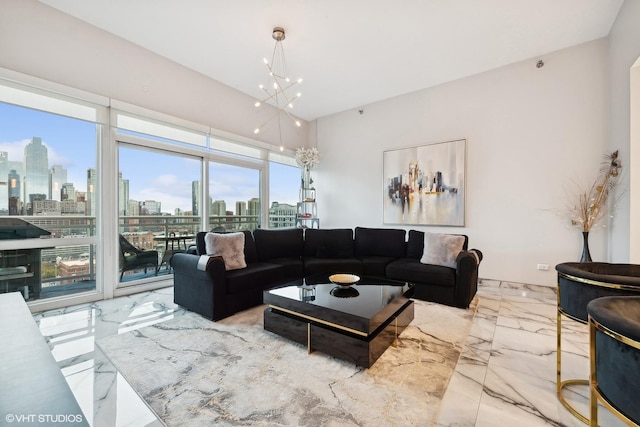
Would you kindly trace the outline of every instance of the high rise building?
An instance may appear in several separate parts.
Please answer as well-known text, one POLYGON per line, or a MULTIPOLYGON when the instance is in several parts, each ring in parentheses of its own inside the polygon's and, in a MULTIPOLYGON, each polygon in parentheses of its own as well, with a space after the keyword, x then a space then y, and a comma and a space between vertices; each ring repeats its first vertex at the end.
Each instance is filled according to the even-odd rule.
POLYGON ((121 178, 123 173, 119 172, 119 215, 124 216, 129 215, 128 209, 129 193, 129 180, 121 178))
POLYGON ((8 202, 9 198, 8 193, 8 182, 9 166, 8 153, 0 150, 0 214, 8 214, 8 202))
POLYGON ((293 205, 273 202, 269 210, 269 228, 291 228, 295 227, 295 220, 297 211, 297 207, 293 205))
POLYGON ((70 200, 64 200, 60 202, 60 213, 63 215, 84 215, 85 211, 86 211, 85 202, 81 202, 68 199, 70 200))
POLYGON ((8 175, 8 205, 9 215, 17 215, 21 214, 21 187, 21 183, 20 176, 15 169, 11 169, 8 175))
POLYGON ((245 216, 247 213, 247 203, 242 201, 237 201, 236 204, 236 210, 235 214, 239 216, 245 216))
POLYGON ((140 214, 140 204, 138 201, 134 200, 129 200, 127 204, 128 205, 127 210, 129 216, 139 216, 140 214))
POLYGON ((251 217, 247 220, 250 229, 257 228, 260 226, 260 202, 259 198, 253 198, 248 201, 248 206, 247 215, 251 217))
MULTIPOLYGON (((10 190, 10 173, 13 172, 14 184, 18 186, 16 191, 14 186, 13 196, 17 199, 14 203, 14 208, 24 199, 22 199, 20 175, 17 171, 22 171, 23 165, 22 161, 10 161, 8 152, 0 151, 0 215, 5 215, 9 214, 9 201, 12 196, 9 194, 10 190)), ((19 215, 22 212, 17 212, 12 215, 19 215)))
POLYGON ((36 206, 36 202, 42 202, 47 200, 47 198, 46 194, 35 194, 31 193, 33 194, 29 194, 29 199, 27 202, 26 207, 27 215, 35 215, 40 213, 35 210, 36 206))
POLYGON ((47 198, 49 194, 49 179, 48 150, 42 143, 41 137, 33 137, 30 143, 25 146, 24 151, 23 192, 23 201, 27 201, 32 199, 31 195, 39 195, 34 197, 41 200, 42 195, 47 198))
POLYGON ((61 207, 59 201, 51 200, 37 200, 32 203, 32 215, 61 215, 61 207))
POLYGON ((226 202, 223 200, 217 200, 212 203, 210 215, 213 216, 226 216, 226 202))
POLYGON ((61 201, 71 201, 75 202, 76 200, 76 192, 73 183, 63 183, 61 189, 61 201))
POLYGON ((161 202, 156 201, 152 200, 147 200, 141 203, 140 215, 160 215, 161 213, 161 202))
POLYGON ((199 215, 200 213, 199 209, 200 205, 200 181, 198 180, 196 181, 192 181, 192 214, 195 216, 199 215))
POLYGON ((260 214, 260 200, 257 198, 253 198, 248 201, 248 210, 247 214, 251 216, 259 216, 260 214))
POLYGON ((236 201, 236 206, 235 204, 236 209, 235 214, 238 218, 238 221, 241 223, 247 222, 247 203, 242 201, 236 201))
POLYGON ((67 183, 67 170, 63 166, 59 165, 53 165, 50 170, 49 189, 49 194, 48 198, 51 200, 61 201, 61 190, 63 184, 67 183))
POLYGON ((96 201, 97 179, 97 172, 95 168, 91 168, 87 170, 87 183, 86 202, 86 206, 87 210, 86 215, 94 217, 96 216, 96 201))

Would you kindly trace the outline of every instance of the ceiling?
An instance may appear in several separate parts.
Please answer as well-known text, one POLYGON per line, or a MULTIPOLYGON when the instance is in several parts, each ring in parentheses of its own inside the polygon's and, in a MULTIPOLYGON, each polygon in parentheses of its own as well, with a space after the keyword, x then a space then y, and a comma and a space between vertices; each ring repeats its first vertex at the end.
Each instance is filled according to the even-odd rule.
POLYGON ((180 0, 39 0, 44 3, 257 98, 262 96, 257 84, 270 82, 261 58, 271 58, 275 41, 270 37, 274 26, 284 27, 287 36, 283 43, 287 65, 292 78, 304 78, 298 89, 303 94, 292 112, 307 121, 457 79, 526 59, 537 59, 546 53, 607 36, 624 0, 404 0, 398 3, 387 0, 180 0))

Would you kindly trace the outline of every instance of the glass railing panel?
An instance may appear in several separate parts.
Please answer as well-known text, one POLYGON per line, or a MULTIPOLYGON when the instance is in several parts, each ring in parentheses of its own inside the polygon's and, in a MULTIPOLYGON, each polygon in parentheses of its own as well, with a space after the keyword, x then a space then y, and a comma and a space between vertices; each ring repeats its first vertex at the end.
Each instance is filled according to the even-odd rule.
POLYGON ((21 292, 26 301, 31 301, 92 291, 96 291, 96 245, 91 243, 86 245, 56 246, 41 248, 7 249, 0 251, 0 293, 13 292, 21 292))

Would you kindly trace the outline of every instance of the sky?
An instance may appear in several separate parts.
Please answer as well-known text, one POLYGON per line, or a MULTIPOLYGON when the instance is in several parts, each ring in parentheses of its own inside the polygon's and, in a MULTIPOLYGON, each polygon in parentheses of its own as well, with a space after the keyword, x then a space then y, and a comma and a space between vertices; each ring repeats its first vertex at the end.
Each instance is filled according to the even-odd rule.
MULTIPOLYGON (((86 191, 86 179, 87 169, 96 167, 96 129, 95 124, 0 102, 0 151, 6 151, 10 161, 22 161, 24 157, 24 146, 30 142, 32 137, 40 137, 48 150, 49 167, 57 163, 66 168, 68 181, 79 191, 86 191)), ((141 201, 150 200, 161 201, 162 211, 173 214, 176 208, 191 212, 191 182, 200 178, 200 163, 197 159, 172 155, 146 149, 129 148, 130 146, 119 148, 119 168, 123 178, 130 181, 130 199, 141 201)), ((216 163, 210 165, 210 195, 213 200, 226 200, 228 210, 235 210, 235 201, 246 201, 259 195, 259 171, 216 163)), ((270 201, 295 204, 297 199, 301 173, 298 168, 271 163, 270 201)))

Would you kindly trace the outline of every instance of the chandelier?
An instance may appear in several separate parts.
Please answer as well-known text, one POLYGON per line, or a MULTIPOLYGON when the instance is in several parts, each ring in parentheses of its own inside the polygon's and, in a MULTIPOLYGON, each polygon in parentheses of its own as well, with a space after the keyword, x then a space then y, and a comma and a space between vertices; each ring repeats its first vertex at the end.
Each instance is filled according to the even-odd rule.
POLYGON ((280 27, 274 27, 272 34, 272 38, 276 41, 270 63, 266 58, 262 59, 273 82, 268 85, 259 84, 259 88, 265 93, 264 98, 255 102, 255 107, 260 107, 263 103, 267 103, 276 107, 276 112, 264 122, 254 130, 254 134, 258 134, 268 123, 277 118, 280 144, 280 150, 283 151, 284 147, 282 141, 282 115, 287 116, 299 128, 301 125, 300 121, 291 114, 288 110, 293 108, 293 103, 301 96, 301 92, 292 93, 292 88, 302 82, 302 79, 292 80, 288 77, 286 62, 282 42, 285 38, 285 30, 280 27))

